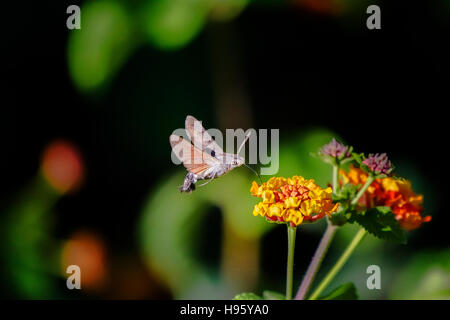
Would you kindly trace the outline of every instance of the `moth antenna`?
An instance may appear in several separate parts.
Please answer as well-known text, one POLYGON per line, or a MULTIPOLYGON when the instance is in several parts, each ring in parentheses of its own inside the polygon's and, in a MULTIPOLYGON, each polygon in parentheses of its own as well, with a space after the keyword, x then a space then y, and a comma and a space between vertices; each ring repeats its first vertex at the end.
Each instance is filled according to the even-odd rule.
POLYGON ((248 140, 250 135, 251 135, 251 131, 249 131, 246 136, 244 140, 241 144, 236 154, 239 154, 241 150, 245 144, 247 140, 248 140))
POLYGON ((248 164, 243 163, 243 164, 257 175, 259 179, 261 184, 263 184, 263 182, 260 176, 254 169, 247 165, 248 164))

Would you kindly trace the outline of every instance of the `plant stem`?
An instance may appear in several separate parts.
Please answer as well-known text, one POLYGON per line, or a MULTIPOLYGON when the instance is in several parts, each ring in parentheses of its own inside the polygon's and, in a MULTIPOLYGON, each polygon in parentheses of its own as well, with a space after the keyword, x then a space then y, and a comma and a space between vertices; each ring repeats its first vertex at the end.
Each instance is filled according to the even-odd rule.
MULTIPOLYGON (((314 301, 321 293, 340 270, 348 259, 356 247, 363 238, 366 233, 365 229, 361 228, 355 236, 351 242, 337 262, 322 281, 317 288, 313 293, 309 299, 314 301)), ((351 202, 351 205, 356 205, 365 192, 374 180, 374 176, 370 175, 364 185, 359 191, 355 197, 351 202)), ((334 178, 334 169, 333 167, 333 180, 334 178)))
POLYGON ((361 228, 354 237, 349 245, 336 263, 326 276, 321 282, 317 288, 313 293, 309 299, 312 300, 316 300, 318 297, 327 286, 341 269, 348 259, 353 252, 356 247, 366 234, 366 229, 361 228))
POLYGON ((297 227, 292 227, 289 225, 287 226, 288 230, 288 256, 287 267, 286 288, 286 300, 292 300, 293 275, 294 256, 295 246, 296 231, 297 227))
POLYGON ((332 188, 333 194, 335 194, 337 193, 338 183, 338 178, 339 166, 338 164, 334 164, 333 166, 332 177, 332 188))
POLYGON ((311 262, 303 279, 295 298, 297 300, 304 300, 307 293, 314 280, 315 277, 319 269, 325 255, 335 234, 337 230, 337 226, 333 226, 329 221, 326 230, 315 252, 311 262))
POLYGON ((351 202, 351 205, 356 205, 364 193, 372 183, 374 181, 374 177, 371 175, 370 174, 366 182, 362 188, 359 191, 355 197, 351 202))
MULTIPOLYGON (((326 230, 321 239, 319 245, 316 250, 298 291, 295 298, 297 300, 304 300, 307 293, 310 288, 319 269, 326 253, 337 230, 337 226, 332 225, 328 219, 328 224, 326 230)), ((338 180, 339 164, 333 164, 332 177, 332 186, 333 194, 337 193, 338 184, 338 180)))

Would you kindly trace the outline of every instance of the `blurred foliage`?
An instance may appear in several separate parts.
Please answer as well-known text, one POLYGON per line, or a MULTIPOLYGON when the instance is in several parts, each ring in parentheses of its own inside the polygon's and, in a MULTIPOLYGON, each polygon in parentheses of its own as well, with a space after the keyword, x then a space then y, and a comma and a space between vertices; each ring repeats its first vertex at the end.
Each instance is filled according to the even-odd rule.
POLYGON ((219 285, 218 270, 211 275, 205 266, 200 265, 193 250, 196 236, 199 232, 199 220, 204 219, 209 207, 213 205, 217 206, 221 209, 225 223, 229 223, 231 227, 244 237, 258 238, 263 234, 264 230, 272 226, 259 219, 254 219, 249 210, 253 207, 253 199, 248 195, 249 185, 248 175, 244 172, 237 170, 216 181, 212 182, 203 188, 199 187, 193 194, 180 194, 178 187, 184 178, 184 174, 176 174, 161 184, 152 192, 148 203, 144 208, 142 220, 138 225, 143 251, 151 267, 157 270, 168 283, 175 293, 175 298, 194 298, 186 292, 192 292, 196 288, 202 288, 204 294, 212 298, 220 296, 221 292, 215 292, 219 285))
POLYGON ((293 138, 281 141, 280 150, 280 167, 277 176, 283 176, 287 177, 295 175, 301 175, 308 179, 313 178, 319 186, 326 187, 330 182, 330 173, 331 167, 316 158, 312 157, 310 153, 317 153, 320 147, 329 142, 334 137, 339 138, 336 134, 329 130, 324 128, 312 128, 301 133, 293 134, 293 138))
POLYGON ((294 8, 311 10, 323 14, 350 17, 350 21, 360 17, 358 13, 363 11, 369 1, 345 0, 332 0, 322 1, 298 0, 294 1, 274 0, 257 1, 243 0, 147 0, 135 1, 131 3, 124 0, 106 0, 94 1, 90 0, 84 3, 81 9, 82 13, 82 28, 70 33, 68 45, 68 63, 72 80, 82 93, 99 93, 106 89, 109 83, 137 48, 143 45, 150 44, 159 50, 174 50, 181 49, 192 41, 203 29, 208 22, 224 22, 236 18, 248 5, 259 6, 282 6, 290 5, 294 8))
POLYGON ((59 272, 59 248, 50 235, 54 224, 54 216, 51 211, 59 196, 57 192, 47 184, 41 176, 37 176, 22 191, 11 205, 0 218, 0 252, 5 280, 3 284, 10 289, 10 294, 14 297, 29 299, 46 299, 55 298, 57 294, 57 287, 55 281, 59 272))
POLYGON ((107 88, 108 84, 138 46, 148 43, 159 49, 166 50, 180 49, 191 41, 203 28, 209 18, 219 21, 225 21, 238 15, 247 5, 248 0, 231 0, 227 1, 207 0, 164 0, 138 1, 131 4, 125 1, 115 0, 102 0, 98 1, 87 1, 82 7, 82 28, 70 33, 68 45, 68 59, 69 69, 72 79, 81 92, 88 93, 98 93, 107 88))
MULTIPOLYGON (((180 194, 177 188, 183 182, 185 171, 162 181, 149 195, 149 199, 143 210, 142 220, 138 223, 141 245, 148 264, 160 274, 174 291, 176 298, 193 298, 207 296, 221 298, 233 296, 231 290, 224 295, 218 288, 226 289, 226 284, 220 282, 220 271, 216 270, 211 273, 195 259, 195 254, 193 250, 196 236, 199 232, 200 220, 204 219, 211 205, 220 208, 225 225, 229 226, 238 235, 242 238, 252 238, 258 240, 270 229, 275 226, 260 218, 254 217, 251 212, 253 207, 257 200, 251 197, 249 190, 252 180, 258 180, 254 176, 250 178, 245 168, 239 168, 224 176, 213 181, 204 187, 199 187, 191 194, 180 194), (203 292, 199 293, 200 287, 203 292)), ((311 158, 310 152, 315 152, 325 143, 331 140, 333 133, 325 129, 316 128, 302 134, 283 144, 280 148, 280 161, 283 165, 277 175, 287 176, 296 174, 315 179, 323 185, 329 180, 329 166, 311 158)))
POLYGON ((137 42, 130 17, 124 7, 117 1, 101 0, 103 1, 91 1, 86 3, 82 8, 82 29, 71 32, 68 43, 68 61, 70 74, 76 86, 83 92, 90 92, 104 88, 115 74, 127 60, 137 42))
POLYGON ((405 264, 404 268, 397 271, 398 275, 395 280, 389 296, 392 299, 443 299, 450 300, 450 250, 446 250, 418 252, 405 264))
POLYGON ((232 299, 235 300, 261 300, 263 299, 259 296, 253 293, 242 293, 237 295, 232 299))
POLYGON ((330 293, 318 298, 318 300, 356 300, 359 298, 358 297, 355 285, 352 283, 346 283, 331 291, 330 293))
POLYGON ((162 0, 160 1, 149 1, 144 4, 140 15, 140 19, 145 33, 152 44, 161 49, 177 49, 183 46, 192 40, 202 28, 206 22, 208 13, 208 9, 207 2, 203 0, 162 0))

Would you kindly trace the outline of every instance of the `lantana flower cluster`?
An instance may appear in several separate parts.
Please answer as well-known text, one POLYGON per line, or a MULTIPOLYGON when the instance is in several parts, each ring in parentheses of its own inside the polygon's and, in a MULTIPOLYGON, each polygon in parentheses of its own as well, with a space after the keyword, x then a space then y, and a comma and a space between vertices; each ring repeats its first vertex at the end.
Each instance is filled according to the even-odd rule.
POLYGON ((306 179, 300 176, 293 176, 292 178, 274 177, 261 185, 253 182, 250 191, 252 195, 263 199, 262 201, 255 205, 253 212, 254 217, 260 215, 273 222, 288 223, 292 226, 297 226, 301 224, 305 221, 315 221, 333 213, 337 211, 339 204, 332 203, 332 190, 330 187, 323 189, 318 186, 312 179, 306 179))
POLYGON ((362 164, 366 165, 374 174, 378 174, 387 175, 391 174, 393 168, 392 164, 388 158, 386 153, 381 153, 383 154, 369 154, 369 157, 363 160, 362 164))
MULTIPOLYGON (((410 182, 404 179, 396 179, 389 177, 384 178, 375 179, 364 194, 359 200, 358 205, 368 209, 378 206, 385 206, 390 207, 397 220, 402 227, 407 230, 411 230, 419 228, 423 222, 427 222, 431 220, 430 216, 422 217, 423 207, 423 195, 418 195, 412 190, 410 182)), ((354 185, 364 185, 368 178, 368 173, 351 165, 349 171, 339 170, 344 183, 350 183, 354 185)))
POLYGON ((345 157, 347 158, 351 156, 351 147, 346 146, 341 143, 339 143, 334 137, 331 142, 325 145, 319 152, 319 154, 328 155, 328 156, 337 158, 341 157, 345 157))
POLYGON ((352 153, 353 148, 351 146, 347 146, 337 141, 334 137, 331 142, 325 145, 319 150, 318 155, 327 163, 333 164, 344 163, 350 161, 352 153))
MULTIPOLYGON (((285 296, 264 291, 262 297, 249 293, 236 296, 236 299, 292 299, 293 273, 296 231, 301 223, 314 222, 326 217, 328 221, 327 228, 306 272, 295 298, 301 300, 305 299, 317 273, 337 228, 347 223, 357 223, 360 228, 338 261, 323 279, 308 299, 329 299, 329 297, 320 298, 322 292, 342 267, 361 240, 369 233, 378 238, 404 244, 407 240, 405 231, 419 228, 423 223, 431 220, 431 216, 423 216, 423 196, 414 192, 409 181, 394 176, 394 166, 385 153, 375 154, 353 153, 353 147, 342 144, 334 138, 320 149, 316 155, 332 166, 331 186, 324 189, 315 184, 314 180, 295 175, 291 178, 275 177, 260 185, 253 181, 250 191, 252 195, 262 200, 254 206, 253 215, 265 217, 267 221, 288 225, 288 252, 285 296), (346 162, 355 162, 358 167, 350 165, 348 172, 340 169, 346 162)), ((347 284, 336 289, 331 295, 347 286, 346 295, 356 296, 356 288, 347 284)))

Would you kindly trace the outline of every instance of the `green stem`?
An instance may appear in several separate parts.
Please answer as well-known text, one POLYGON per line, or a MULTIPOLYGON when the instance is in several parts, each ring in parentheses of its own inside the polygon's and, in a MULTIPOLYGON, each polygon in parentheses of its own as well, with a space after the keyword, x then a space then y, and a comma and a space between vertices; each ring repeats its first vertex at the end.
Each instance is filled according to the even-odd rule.
POLYGON ((351 202, 351 205, 355 205, 357 204, 359 200, 368 188, 372 183, 374 181, 374 177, 371 175, 370 174, 366 182, 362 188, 359 191, 355 197, 351 202))
MULTIPOLYGON (((317 288, 313 293, 309 299, 311 300, 315 300, 327 286, 343 266, 361 240, 362 240, 366 233, 365 229, 361 228, 355 236, 347 248, 337 262, 322 281, 317 288)), ((351 205, 356 205, 365 192, 374 180, 374 176, 370 175, 364 185, 359 191, 355 197, 351 202, 351 205)), ((334 173, 336 169, 333 166, 333 181, 334 179, 334 173)))
POLYGON ((293 276, 294 254, 295 249, 296 227, 292 227, 289 225, 287 226, 288 230, 288 256, 287 267, 286 288, 286 300, 292 300, 293 276))
POLYGON ((361 240, 363 239, 366 234, 366 229, 361 228, 357 233, 351 242, 337 262, 322 281, 317 288, 313 293, 309 299, 315 301, 322 292, 333 279, 338 272, 339 272, 361 240))
POLYGON ((339 166, 338 164, 334 164, 333 166, 332 179, 332 186, 333 194, 336 194, 338 190, 337 191, 338 185, 338 178, 339 166))

